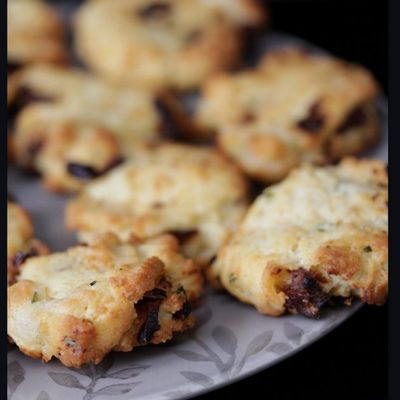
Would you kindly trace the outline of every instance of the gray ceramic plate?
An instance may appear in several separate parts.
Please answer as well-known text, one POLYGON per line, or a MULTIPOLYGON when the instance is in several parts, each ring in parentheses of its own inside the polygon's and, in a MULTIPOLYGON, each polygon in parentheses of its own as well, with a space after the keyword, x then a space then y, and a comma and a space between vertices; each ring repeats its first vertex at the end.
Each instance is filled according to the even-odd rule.
MULTIPOLYGON (((116 353, 109 355, 99 366, 88 366, 80 370, 67 369, 56 360, 46 364, 23 355, 14 347, 8 354, 8 397, 14 400, 105 399, 111 396, 122 400, 135 398, 145 400, 188 398, 233 382, 255 373, 283 360, 319 339, 351 316, 361 305, 356 304, 349 308, 338 308, 327 311, 321 319, 316 321, 297 316, 274 318, 260 315, 251 307, 240 303, 228 295, 210 292, 205 295, 204 305, 197 310, 199 322, 194 330, 165 345, 141 348, 129 353, 116 353)), ((32 214, 38 234, 54 250, 61 250, 74 243, 73 235, 66 232, 63 222, 63 209, 67 198, 44 192, 37 179, 22 174, 11 167, 8 173, 8 188, 32 214)), ((366 155, 387 160, 387 108, 385 99, 380 98, 377 102, 381 114, 382 128, 382 140, 378 147, 366 155)), ((259 49, 267 50, 272 47, 294 44, 308 45, 302 41, 282 34, 271 34, 260 40, 259 49)))

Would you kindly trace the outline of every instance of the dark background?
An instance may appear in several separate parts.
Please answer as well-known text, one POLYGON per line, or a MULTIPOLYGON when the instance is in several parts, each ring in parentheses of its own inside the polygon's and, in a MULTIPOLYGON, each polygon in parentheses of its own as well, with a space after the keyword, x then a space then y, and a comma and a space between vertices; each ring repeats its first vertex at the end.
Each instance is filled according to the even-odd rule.
POLYGON ((387 0, 273 0, 265 1, 271 12, 271 29, 283 31, 303 38, 330 52, 339 57, 362 64, 371 70, 387 93, 388 47, 387 28, 387 0))
MULTIPOLYGON (((228 398, 236 396, 240 393, 244 396, 261 398, 267 400, 305 399, 310 400, 350 399, 359 400, 387 400, 387 307, 373 307, 365 306, 345 323, 322 339, 296 355, 271 368, 225 388, 197 397, 199 400, 228 398)), ((279 0, 281 1, 269 1, 273 29, 299 36, 340 57, 362 64, 370 69, 387 94, 387 82, 387 2, 383 0, 367 1, 358 0, 338 1, 329 0, 309 1, 279 0)))

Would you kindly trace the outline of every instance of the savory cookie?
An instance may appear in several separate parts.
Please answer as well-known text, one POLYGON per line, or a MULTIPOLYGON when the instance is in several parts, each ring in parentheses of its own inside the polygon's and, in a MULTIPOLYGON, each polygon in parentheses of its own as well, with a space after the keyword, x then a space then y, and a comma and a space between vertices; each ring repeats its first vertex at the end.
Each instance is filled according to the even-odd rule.
POLYGON ((33 168, 43 176, 45 186, 51 190, 62 191, 72 191, 80 189, 88 180, 103 173, 115 165, 126 155, 130 156, 140 149, 142 144, 152 144, 160 140, 162 123, 154 97, 147 92, 130 88, 123 88, 105 82, 83 71, 56 67, 47 65, 36 65, 20 71, 19 86, 17 100, 22 109, 16 117, 13 148, 15 160, 20 166, 33 168))
POLYGON ((68 204, 66 216, 67 227, 78 230, 80 239, 87 240, 94 233, 110 230, 125 239, 132 233, 142 238, 168 232, 175 234, 182 243, 183 253, 201 263, 208 262, 231 231, 237 226, 247 207, 247 188, 246 181, 237 169, 222 156, 212 149, 179 144, 163 144, 146 153, 142 153, 89 184, 68 204))
POLYGON ((378 137, 378 117, 374 102, 378 87, 370 73, 363 68, 331 57, 313 54, 294 48, 287 48, 268 52, 261 61, 257 68, 232 75, 223 75, 210 79, 205 85, 195 118, 198 124, 216 131, 219 145, 247 174, 266 182, 275 182, 285 177, 289 170, 302 162, 323 163, 361 152, 376 142, 378 137))
POLYGON ((179 89, 186 89, 198 86, 205 78, 216 72, 232 66, 240 59, 243 33, 244 28, 255 28, 263 24, 266 18, 266 12, 257 0, 116 0, 112 1, 98 0, 86 2, 77 13, 74 24, 77 49, 80 56, 90 67, 102 74, 120 82, 144 85, 151 88, 172 87, 179 89))
POLYGON ((14 202, 8 200, 7 205, 7 280, 8 284, 14 283, 15 279, 19 272, 21 266, 28 258, 49 253, 48 252, 48 248, 40 241, 34 238, 34 231, 31 219, 26 210, 14 202))
POLYGON ((194 325, 194 320, 183 284, 172 275, 187 275, 186 282, 190 286, 189 275, 199 275, 196 269, 175 271, 182 266, 181 256, 174 254, 169 256, 178 260, 167 267, 158 257, 158 253, 176 252, 161 238, 148 242, 120 242, 112 233, 97 237, 91 244, 74 246, 65 252, 30 259, 26 262, 17 283, 8 288, 8 334, 24 354, 47 361, 55 356, 66 366, 79 367, 87 363, 99 363, 109 351, 131 351, 133 347, 149 343, 158 344, 171 339, 174 333, 183 331, 194 325))
POLYGON ((353 297, 367 303, 380 305, 385 302, 388 290, 388 205, 387 170, 381 161, 346 158, 338 166, 318 167, 307 165, 295 170, 282 182, 264 190, 251 207, 239 229, 220 250, 215 262, 208 271, 211 279, 216 285, 220 284, 241 301, 254 305, 259 312, 278 317, 285 312, 299 313, 309 317, 318 317, 321 307, 331 299, 339 298, 349 305, 353 297))
POLYGON ((13 0, 7 2, 7 51, 8 73, 8 88, 7 102, 10 103, 14 98, 17 75, 16 71, 22 66, 27 64, 39 62, 54 63, 61 63, 66 61, 67 55, 64 40, 64 34, 61 22, 54 10, 45 3, 41 1, 23 0, 13 0))

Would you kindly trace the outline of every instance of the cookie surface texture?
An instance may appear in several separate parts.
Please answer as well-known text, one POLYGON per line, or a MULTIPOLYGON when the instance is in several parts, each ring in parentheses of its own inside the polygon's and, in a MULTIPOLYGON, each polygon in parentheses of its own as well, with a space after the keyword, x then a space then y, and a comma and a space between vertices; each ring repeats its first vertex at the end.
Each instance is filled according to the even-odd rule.
POLYGON ((259 27, 266 19, 266 12, 256 0, 226 0, 220 1, 186 0, 117 0, 115 1, 90 1, 85 3, 77 13, 74 24, 78 54, 93 69, 111 79, 129 84, 142 85, 154 89, 169 87, 180 89, 188 89, 198 86, 204 78, 218 71, 223 70, 235 64, 240 58, 242 43, 242 28, 259 27))
POLYGON ((174 234, 181 242, 184 254, 201 263, 208 262, 226 238, 235 228, 240 221, 247 207, 247 186, 245 180, 236 167, 213 149, 177 144, 164 144, 130 160, 87 186, 79 195, 68 204, 66 215, 67 227, 78 231, 80 239, 85 240, 94 233, 110 230, 125 239, 132 233, 141 238, 168 232, 174 234))
POLYGON ((377 84, 369 72, 362 67, 327 56, 313 54, 294 48, 269 51, 261 60, 256 68, 235 74, 227 74, 212 78, 205 84, 195 118, 199 124, 215 131, 220 148, 228 155, 248 174, 262 181, 269 183, 278 181, 285 177, 290 170, 303 162, 310 162, 318 164, 334 161, 344 156, 358 154, 375 144, 379 135, 378 116, 374 101, 378 91, 377 84))
POLYGON ((212 280, 226 288, 229 292, 242 301, 254 305, 260 313, 277 316, 287 311, 317 318, 321 307, 331 299, 341 299, 348 304, 354 297, 369 304, 382 305, 386 300, 388 288, 388 220, 387 203, 388 197, 386 168, 381 161, 346 158, 338 166, 320 167, 304 166, 291 172, 287 179, 266 189, 254 202, 238 230, 221 249, 209 272, 212 280))
POLYGON ((65 365, 71 367, 79 367, 87 363, 98 363, 111 351, 131 351, 134 347, 151 343, 156 344, 164 342, 172 338, 174 333, 186 330, 194 325, 194 318, 190 311, 186 294, 182 284, 166 272, 165 264, 157 257, 152 255, 152 249, 160 244, 121 242, 112 234, 97 237, 91 244, 75 246, 62 253, 57 253, 28 260, 22 270, 17 283, 8 288, 8 335, 25 354, 48 361, 53 357, 57 358, 65 365))
POLYGON ((46 188, 55 191, 77 191, 92 179, 106 172, 120 162, 127 156, 131 156, 141 149, 160 140, 160 131, 161 119, 154 102, 154 97, 146 91, 120 87, 101 80, 88 73, 76 69, 62 68, 44 65, 37 65, 20 71, 18 97, 23 106, 16 118, 15 131, 12 136, 16 162, 22 167, 32 168, 41 174, 46 188))

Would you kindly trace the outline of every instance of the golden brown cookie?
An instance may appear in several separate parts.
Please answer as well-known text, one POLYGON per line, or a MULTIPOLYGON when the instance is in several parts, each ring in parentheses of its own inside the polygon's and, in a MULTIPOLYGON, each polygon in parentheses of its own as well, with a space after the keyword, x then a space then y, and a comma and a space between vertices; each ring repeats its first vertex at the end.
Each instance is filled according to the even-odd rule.
POLYGON ((158 112, 154 97, 145 91, 119 87, 99 79, 88 73, 75 69, 60 68, 46 65, 37 65, 20 71, 18 94, 19 103, 24 107, 16 117, 13 148, 15 159, 18 165, 34 169, 42 175, 45 186, 49 189, 59 191, 74 191, 80 189, 87 181, 104 173, 116 165, 127 155, 131 156, 142 147, 160 141, 162 120, 158 112))
POLYGON ((69 228, 77 230, 81 239, 85 240, 94 233, 110 230, 123 238, 129 237, 132 233, 139 237, 144 238, 167 232, 174 234, 181 240, 184 254, 202 263, 207 263, 227 237, 240 221, 247 207, 247 186, 245 180, 236 167, 215 151, 211 149, 178 144, 164 144, 148 152, 138 155, 104 176, 87 185, 79 195, 68 204, 66 215, 66 223, 69 228))
POLYGON ((239 61, 242 48, 243 28, 256 28, 265 22, 266 12, 257 0, 221 0, 217 1, 201 0, 130 0, 100 1, 87 1, 77 13, 74 24, 77 50, 81 58, 93 69, 111 79, 121 82, 153 88, 173 87, 179 89, 186 89, 198 86, 205 78, 218 71, 231 67, 239 61))
MULTIPOLYGON (((135 347, 149 343, 158 344, 171 339, 175 332, 181 332, 193 326, 194 320, 184 287, 173 275, 178 265, 170 264, 168 268, 154 253, 166 251, 164 239, 151 242, 121 242, 112 234, 96 237, 92 243, 73 247, 64 252, 30 259, 26 262, 17 283, 8 288, 8 334, 24 354, 47 361, 56 356, 65 366, 79 367, 87 363, 98 363, 111 351, 130 351, 135 347), (171 276, 167 270, 174 271, 171 276)), ((185 273, 179 270, 178 275, 185 273)))
POLYGON ((64 39, 63 27, 60 19, 54 10, 44 2, 40 1, 24 0, 13 0, 7 2, 7 36, 8 90, 7 103, 11 103, 14 97, 17 78, 16 70, 25 65, 39 62, 46 63, 62 63, 67 60, 67 56, 64 39))
POLYGON ((14 202, 8 200, 7 205, 7 280, 8 284, 14 283, 15 279, 19 272, 21 265, 29 258, 49 253, 48 252, 48 247, 34 237, 34 231, 31 219, 26 210, 14 202))
POLYGON ((387 185, 388 179, 385 166, 381 161, 346 158, 338 166, 320 167, 304 166, 291 172, 285 180, 264 190, 251 207, 239 229, 220 250, 208 274, 216 284, 220 284, 241 301, 252 304, 263 314, 278 316, 286 312, 299 313, 309 317, 318 317, 321 307, 331 299, 340 299, 349 304, 354 297, 366 303, 381 305, 386 301, 388 289, 388 215, 387 207, 388 193, 387 185))
POLYGON ((369 72, 360 66, 348 63, 331 57, 313 54, 294 48, 269 51, 255 69, 229 75, 225 74, 211 79, 205 84, 195 118, 198 124, 215 131, 220 148, 228 155, 248 174, 265 182, 274 182, 284 178, 291 169, 303 162, 324 163, 336 160, 346 155, 356 154, 376 143, 378 136, 378 118, 374 100, 378 90, 377 84, 369 72))

